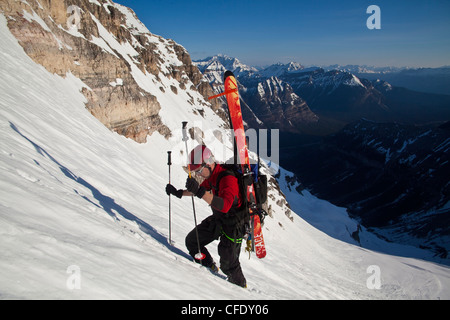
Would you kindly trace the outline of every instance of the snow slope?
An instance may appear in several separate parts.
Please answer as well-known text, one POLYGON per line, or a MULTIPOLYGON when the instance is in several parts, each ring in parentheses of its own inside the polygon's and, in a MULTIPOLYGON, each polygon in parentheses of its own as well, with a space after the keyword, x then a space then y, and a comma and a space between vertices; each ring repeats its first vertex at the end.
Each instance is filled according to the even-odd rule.
MULTIPOLYGON (((7 28, 4 16, 0 15, 0 123, 2 134, 0 140, 0 299, 416 299, 450 299, 450 273, 447 267, 425 261, 377 253, 329 236, 296 215, 292 221, 275 207, 273 218, 267 218, 264 230, 268 254, 264 260, 250 259, 242 252, 241 259, 249 288, 243 289, 232 285, 191 261, 184 246, 184 238, 193 226, 191 199, 172 199, 172 235, 174 246, 168 244, 168 198, 163 191, 168 178, 166 149, 179 156, 182 149, 176 134, 168 141, 155 132, 143 146, 111 132, 92 116, 84 107, 85 99, 79 90, 86 85, 69 73, 64 78, 51 74, 28 57, 7 28), (378 266, 381 288, 375 289, 377 282, 371 282, 376 272, 369 266, 378 266)), ((186 175, 180 165, 172 165, 172 183, 182 188, 186 175)), ((210 210, 205 204, 196 200, 198 220, 208 217, 210 210)), ((216 242, 209 246, 217 261, 216 242)), ((162 105, 163 112, 169 114, 171 105, 162 105)), ((273 205, 279 198, 270 199, 273 205)), ((288 194, 289 188, 281 186, 288 194)))

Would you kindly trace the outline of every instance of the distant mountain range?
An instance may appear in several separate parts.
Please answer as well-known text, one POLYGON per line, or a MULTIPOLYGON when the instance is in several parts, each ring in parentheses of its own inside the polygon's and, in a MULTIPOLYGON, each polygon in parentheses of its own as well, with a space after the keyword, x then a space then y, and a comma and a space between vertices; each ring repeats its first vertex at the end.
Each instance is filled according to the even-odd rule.
POLYGON ((450 67, 444 67, 440 68, 431 68, 411 69, 407 69, 395 72, 379 74, 375 73, 357 73, 358 76, 372 80, 376 78, 385 80, 393 85, 406 88, 417 91, 430 93, 450 95, 450 67))
MULTIPOLYGON (((233 71, 241 85, 241 97, 244 103, 244 114, 249 126, 277 128, 285 131, 318 135, 324 135, 336 132, 349 123, 364 118, 376 121, 391 121, 420 124, 450 119, 450 95, 420 92, 427 91, 427 85, 420 91, 397 87, 386 81, 379 79, 376 75, 391 76, 403 74, 440 75, 449 70, 447 78, 450 82, 450 68, 433 69, 427 73, 424 69, 411 70, 391 68, 381 69, 357 66, 331 66, 326 68, 314 67, 307 68, 297 63, 275 64, 265 68, 256 68, 245 65, 237 59, 223 55, 219 55, 194 62, 217 93, 223 91, 223 71, 228 70, 233 71), (372 81, 354 73, 371 75, 372 81)), ((224 98, 221 103, 226 104, 224 98)))
POLYGON ((388 82, 394 86, 403 87, 407 89, 422 92, 440 94, 450 95, 450 66, 444 66, 436 68, 419 68, 397 67, 378 67, 363 65, 347 65, 343 66, 335 64, 336 65, 323 66, 322 69, 329 71, 335 70, 352 73, 358 77, 370 80, 375 80, 380 79, 388 82))

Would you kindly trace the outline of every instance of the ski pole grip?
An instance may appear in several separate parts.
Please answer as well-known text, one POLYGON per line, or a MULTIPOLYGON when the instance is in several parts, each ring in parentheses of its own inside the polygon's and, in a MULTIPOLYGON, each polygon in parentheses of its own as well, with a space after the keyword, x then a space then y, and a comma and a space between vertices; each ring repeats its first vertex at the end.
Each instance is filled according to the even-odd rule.
POLYGON ((171 158, 171 151, 167 151, 168 155, 168 164, 169 166, 172 165, 171 158))

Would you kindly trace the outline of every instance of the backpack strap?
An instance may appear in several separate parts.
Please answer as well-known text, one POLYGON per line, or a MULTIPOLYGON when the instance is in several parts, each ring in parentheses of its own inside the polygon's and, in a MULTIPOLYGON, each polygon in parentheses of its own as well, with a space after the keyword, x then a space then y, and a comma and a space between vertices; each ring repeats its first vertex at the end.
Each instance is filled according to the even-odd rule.
MULTIPOLYGON (((229 169, 226 170, 221 172, 220 172, 217 178, 216 185, 211 187, 215 190, 216 195, 217 194, 218 194, 220 183, 223 177, 228 176, 233 176, 237 178, 236 173, 233 171, 229 169)), ((239 200, 238 199, 236 196, 235 199, 233 201, 232 208, 237 206, 239 200)), ((238 182, 239 184, 239 181, 238 182)))
POLYGON ((236 177, 236 175, 232 170, 228 169, 227 170, 220 172, 217 178, 216 185, 217 186, 213 186, 214 190, 217 192, 219 190, 219 186, 222 178, 226 176, 231 175, 235 177, 236 177))

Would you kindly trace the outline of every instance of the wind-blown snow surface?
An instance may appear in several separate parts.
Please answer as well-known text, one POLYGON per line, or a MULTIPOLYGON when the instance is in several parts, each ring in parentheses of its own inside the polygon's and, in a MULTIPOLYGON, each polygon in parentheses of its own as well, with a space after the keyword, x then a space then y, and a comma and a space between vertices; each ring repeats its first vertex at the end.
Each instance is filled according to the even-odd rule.
MULTIPOLYGON (((450 298, 450 273, 447 267, 428 262, 378 253, 332 238, 295 215, 293 223, 281 212, 274 211, 274 218, 267 218, 264 230, 268 256, 260 261, 254 255, 249 261, 245 252, 241 254, 243 269, 248 281, 248 289, 242 289, 229 283, 190 261, 184 246, 184 237, 194 225, 190 199, 172 199, 172 236, 175 246, 168 245, 168 198, 163 190, 168 179, 167 150, 174 150, 175 138, 168 141, 156 133, 142 146, 109 131, 84 108, 85 99, 79 90, 85 85, 71 74, 63 78, 49 73, 30 59, 7 29, 4 17, 0 14, 0 124, 2 133, 0 141, 0 299, 312 299, 397 299, 420 298, 427 299, 450 298), (379 266, 381 289, 370 289, 374 274, 366 272, 373 265, 379 266)), ((179 187, 183 186, 186 175, 179 165, 172 165, 172 182, 179 187)), ((209 207, 197 199, 196 206, 199 221, 210 214, 209 207)), ((209 246, 217 261, 216 242, 209 246)))

